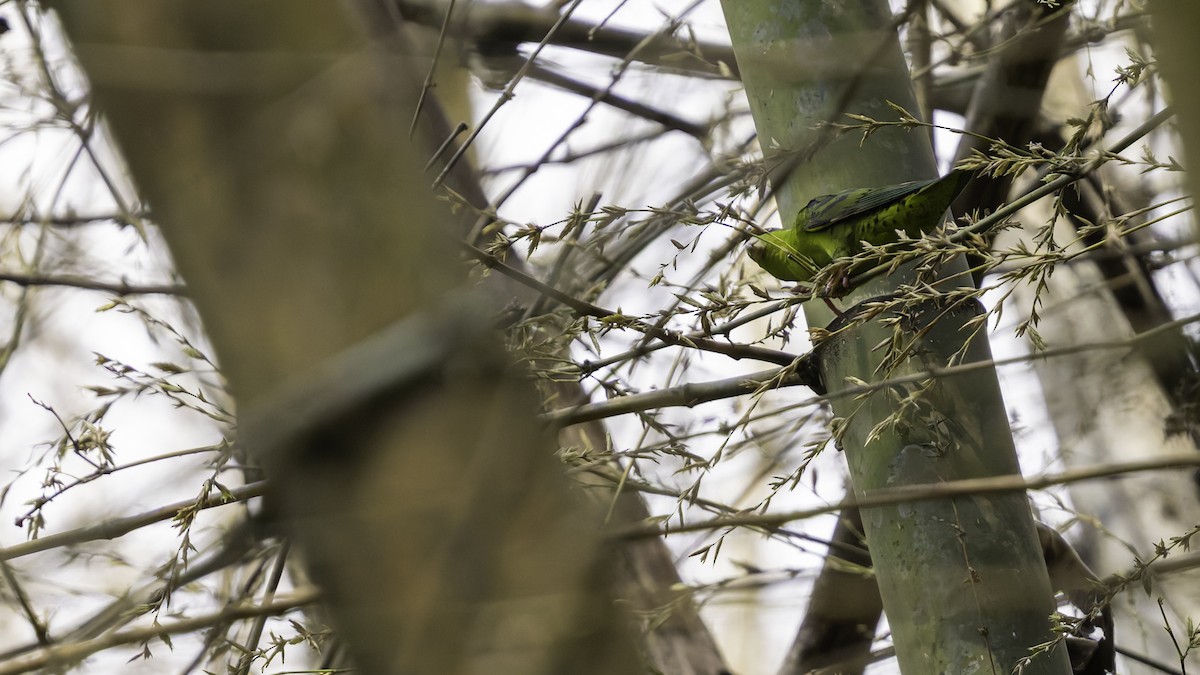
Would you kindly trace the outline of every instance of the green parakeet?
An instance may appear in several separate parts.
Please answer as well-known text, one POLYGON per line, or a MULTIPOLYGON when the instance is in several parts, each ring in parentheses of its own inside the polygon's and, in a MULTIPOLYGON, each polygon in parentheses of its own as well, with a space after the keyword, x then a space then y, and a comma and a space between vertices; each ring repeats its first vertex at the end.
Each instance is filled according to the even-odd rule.
POLYGON ((749 257, 766 271, 781 280, 807 282, 836 258, 854 255, 862 250, 862 241, 880 245, 898 242, 897 229, 915 238, 939 225, 948 207, 965 186, 971 175, 967 170, 955 170, 940 178, 909 182, 883 187, 854 189, 814 198, 798 212, 791 227, 763 232, 749 247, 749 257))

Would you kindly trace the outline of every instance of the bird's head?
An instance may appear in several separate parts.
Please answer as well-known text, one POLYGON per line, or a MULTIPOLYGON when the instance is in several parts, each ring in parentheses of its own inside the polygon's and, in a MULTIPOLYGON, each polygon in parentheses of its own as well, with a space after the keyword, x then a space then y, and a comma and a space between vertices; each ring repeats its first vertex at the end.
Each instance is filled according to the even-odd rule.
POLYGON ((792 229, 764 231, 756 235, 754 240, 750 242, 747 251, 748 255, 757 265, 776 278, 788 281, 810 281, 818 269, 801 242, 797 241, 797 232, 792 229))

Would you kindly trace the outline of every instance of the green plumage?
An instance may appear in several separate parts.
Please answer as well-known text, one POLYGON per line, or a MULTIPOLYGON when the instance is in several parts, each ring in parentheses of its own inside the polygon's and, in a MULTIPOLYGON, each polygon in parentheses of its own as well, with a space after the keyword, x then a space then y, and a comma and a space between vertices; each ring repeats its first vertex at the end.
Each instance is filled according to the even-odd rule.
POLYGON ((881 245, 899 241, 898 229, 912 239, 940 225, 948 207, 965 186, 971 175, 966 170, 954 170, 945 176, 929 180, 908 182, 886 187, 853 189, 813 199, 797 214, 791 227, 764 232, 750 245, 749 256, 764 270, 782 280, 807 282, 837 258, 855 255, 862 250, 862 242, 881 245))

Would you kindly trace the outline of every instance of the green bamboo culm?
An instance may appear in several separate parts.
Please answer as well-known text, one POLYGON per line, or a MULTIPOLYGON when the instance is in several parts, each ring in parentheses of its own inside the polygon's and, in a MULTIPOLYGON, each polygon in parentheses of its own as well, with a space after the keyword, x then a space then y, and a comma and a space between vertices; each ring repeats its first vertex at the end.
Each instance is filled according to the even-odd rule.
MULTIPOLYGON (((846 114, 881 120, 895 119, 897 109, 917 110, 895 20, 887 0, 722 0, 722 5, 745 89, 785 228, 757 235, 750 253, 767 271, 787 281, 811 281, 820 270, 862 252, 863 242, 878 246, 931 231, 941 224, 949 201, 970 177, 958 171, 939 179, 929 136, 893 127, 877 129, 865 137, 838 133, 828 124, 843 122, 846 114)), ((1021 473, 995 371, 986 369, 934 377, 928 374, 958 363, 986 363, 992 358, 987 340, 978 330, 982 306, 962 299, 967 266, 961 257, 930 267, 909 263, 845 289, 847 307, 869 299, 897 298, 905 286, 952 291, 945 298, 904 296, 867 318, 848 319, 821 344, 815 361, 828 390, 854 493, 862 498, 893 488, 1021 473), (837 395, 859 382, 876 383, 916 375, 912 384, 892 383, 866 395, 837 395)), ((864 532, 902 674, 915 675, 974 673, 1007 674, 1019 666, 1023 675, 1068 675, 1072 670, 1062 647, 1032 657, 1031 648, 1054 640, 1049 618, 1056 607, 1025 494, 1009 493, 913 502, 861 510, 864 532)), ((818 301, 803 306, 808 326, 825 327, 836 314, 818 301)), ((796 659, 796 674, 820 667, 816 654, 796 659)), ((835 621, 839 607, 824 607, 835 621)))
POLYGON ((954 170, 943 177, 882 187, 853 189, 814 198, 796 214, 792 226, 759 234, 748 250, 749 257, 766 271, 781 280, 807 282, 837 258, 855 255, 862 250, 863 241, 876 246, 898 242, 901 230, 909 238, 917 238, 941 224, 947 209, 969 180, 970 171, 954 170))

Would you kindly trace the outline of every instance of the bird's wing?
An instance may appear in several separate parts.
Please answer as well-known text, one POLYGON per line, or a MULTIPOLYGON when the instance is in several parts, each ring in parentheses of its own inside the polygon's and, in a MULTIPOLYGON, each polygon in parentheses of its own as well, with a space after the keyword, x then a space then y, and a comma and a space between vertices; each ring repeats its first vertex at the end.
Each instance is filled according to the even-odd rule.
POLYGON ((942 180, 942 177, 927 180, 907 182, 878 188, 857 189, 815 198, 808 203, 804 210, 808 212, 807 221, 802 229, 807 232, 814 232, 827 229, 839 223, 893 204, 942 180))

